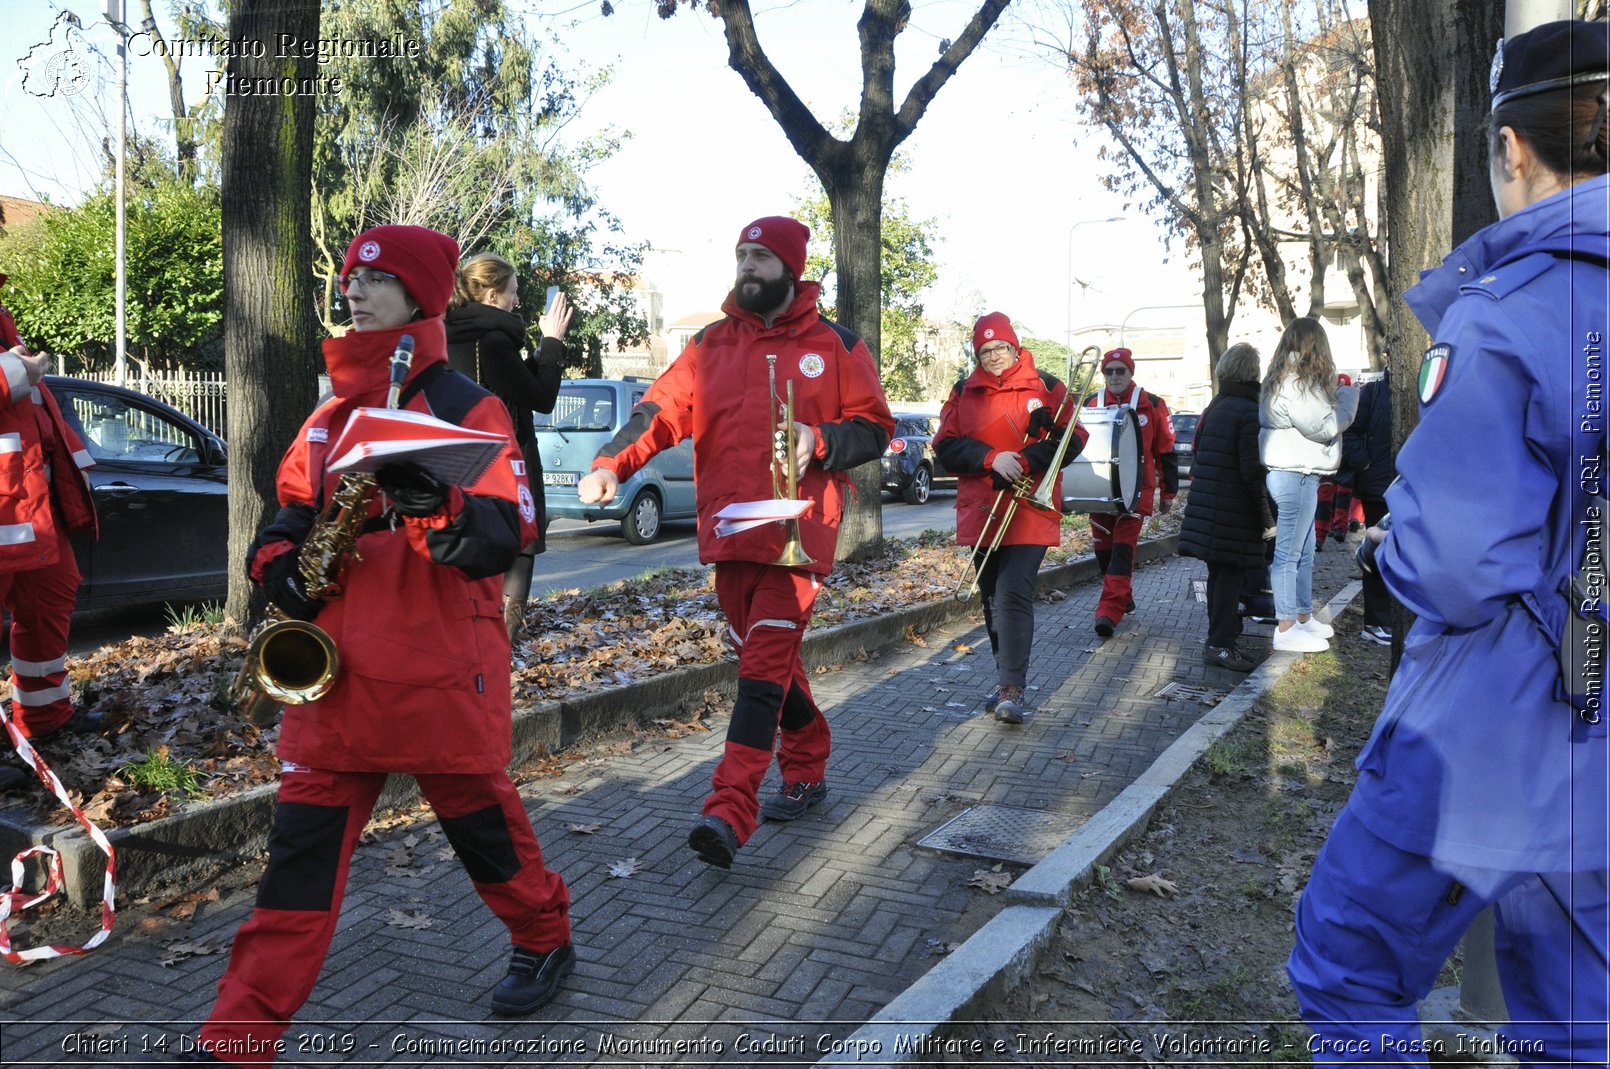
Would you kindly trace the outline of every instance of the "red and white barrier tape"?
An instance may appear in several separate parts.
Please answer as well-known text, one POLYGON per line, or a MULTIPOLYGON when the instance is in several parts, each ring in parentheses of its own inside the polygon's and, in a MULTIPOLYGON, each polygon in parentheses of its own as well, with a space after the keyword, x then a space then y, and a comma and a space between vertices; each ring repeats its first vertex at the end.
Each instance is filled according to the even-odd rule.
POLYGON ((63 887, 63 866, 59 853, 51 847, 41 845, 28 848, 14 857, 11 867, 11 890, 0 892, 0 955, 8 962, 21 965, 65 955, 84 954, 100 945, 110 934, 115 920, 115 880, 114 849, 106 837, 72 801, 60 780, 7 715, 8 702, 0 702, 0 720, 17 751, 61 803, 67 807, 92 840, 107 855, 100 931, 82 946, 46 945, 20 951, 13 950, 9 930, 9 921, 12 916, 49 899, 63 887), (37 892, 22 891, 25 862, 33 856, 48 858, 45 887, 37 892))

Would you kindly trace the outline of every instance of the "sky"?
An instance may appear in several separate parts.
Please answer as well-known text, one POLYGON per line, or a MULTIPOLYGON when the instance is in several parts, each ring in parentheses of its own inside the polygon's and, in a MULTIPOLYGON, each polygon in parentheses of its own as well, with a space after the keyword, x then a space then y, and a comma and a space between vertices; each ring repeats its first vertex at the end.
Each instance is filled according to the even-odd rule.
MULTIPOLYGON (((931 317, 964 320, 980 309, 1005 311, 1026 335, 1063 340, 1070 330, 1101 323, 1159 326, 1182 322, 1187 312, 1167 307, 1200 300, 1180 252, 1166 249, 1158 226, 1099 185, 1098 136, 1078 122, 1066 78, 1044 51, 1033 49, 1013 6, 936 97, 901 150, 910 168, 887 183, 887 195, 905 199, 913 219, 933 219, 939 279, 925 297, 931 317)), ((615 0, 616 14, 602 17, 599 0, 510 0, 542 36, 553 35, 562 67, 613 68, 613 80, 587 100, 566 141, 609 129, 630 134, 620 151, 588 176, 599 201, 622 221, 628 239, 653 245, 644 270, 664 294, 666 320, 716 308, 732 282, 732 247, 742 225, 759 216, 786 213, 819 187, 760 101, 728 66, 720 22, 698 10, 660 21, 650 0, 615 0)), ((29 57, 33 44, 47 41, 63 5, 49 0, 9 0, 0 13, 0 193, 75 204, 99 177, 98 144, 117 116, 116 72, 110 60, 89 53, 83 85, 39 97, 27 74, 65 46, 59 40, 29 57)), ((755 0, 755 19, 760 45, 820 121, 832 122, 859 101, 860 77, 855 25, 860 0, 755 0)), ((974 10, 968 0, 917 0, 911 24, 897 41, 896 98, 931 66, 941 40, 958 36, 974 10)), ((130 54, 130 111, 141 131, 167 137, 166 83, 159 58, 130 54)), ((83 23, 77 56, 88 43, 110 57, 115 36, 95 6, 72 7, 83 23)), ((200 94, 208 62, 192 56, 184 68, 188 96, 200 94)))

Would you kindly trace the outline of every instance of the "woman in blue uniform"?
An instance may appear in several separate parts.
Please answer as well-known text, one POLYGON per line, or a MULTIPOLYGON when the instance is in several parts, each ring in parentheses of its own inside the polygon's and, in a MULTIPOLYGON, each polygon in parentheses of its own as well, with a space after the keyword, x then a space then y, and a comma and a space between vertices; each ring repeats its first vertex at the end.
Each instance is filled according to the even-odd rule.
POLYGON ((1505 1044, 1521 1060, 1605 1064, 1607 1015, 1607 725, 1594 707, 1580 710, 1567 698, 1556 656, 1569 613, 1563 590, 1590 537, 1602 540, 1602 524, 1585 523, 1604 439, 1605 336, 1610 333, 1610 197, 1606 124, 1610 31, 1604 23, 1548 23, 1502 44, 1493 71, 1493 110, 1487 133, 1498 222, 1472 236, 1405 296, 1433 337, 1419 375, 1420 423, 1397 457, 1400 478, 1387 493, 1391 530, 1371 529, 1376 564, 1390 591, 1417 615, 1375 731, 1358 759, 1359 782, 1331 832, 1297 908, 1296 944, 1288 967, 1318 1063, 1426 1064, 1416 1007, 1475 914, 1493 905, 1499 969, 1510 1018, 1505 1044))

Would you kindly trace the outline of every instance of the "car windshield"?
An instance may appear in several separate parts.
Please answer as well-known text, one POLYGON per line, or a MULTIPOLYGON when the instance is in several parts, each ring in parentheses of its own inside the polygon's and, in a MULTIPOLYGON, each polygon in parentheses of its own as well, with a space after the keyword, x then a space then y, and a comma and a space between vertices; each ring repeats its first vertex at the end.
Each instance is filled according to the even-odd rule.
POLYGON ((895 436, 903 437, 912 436, 927 436, 929 433, 927 417, 915 416, 898 416, 895 429, 895 436))
POLYGON ((613 431, 615 427, 615 392, 607 386, 566 385, 561 388, 552 414, 534 414, 534 429, 539 430, 613 431))
POLYGON ((187 431, 155 413, 107 395, 88 396, 76 392, 64 391, 68 404, 91 458, 97 461, 142 461, 193 464, 201 462, 201 455, 194 437, 187 431))
POLYGON ((1188 443, 1193 442, 1199 418, 1199 414, 1173 414, 1172 422, 1177 442, 1188 443))

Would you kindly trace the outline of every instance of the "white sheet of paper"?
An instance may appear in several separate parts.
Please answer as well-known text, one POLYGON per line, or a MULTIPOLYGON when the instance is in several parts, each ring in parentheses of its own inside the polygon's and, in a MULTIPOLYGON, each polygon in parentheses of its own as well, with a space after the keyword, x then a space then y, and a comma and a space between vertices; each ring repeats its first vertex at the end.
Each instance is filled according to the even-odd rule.
POLYGON ((733 502, 718 512, 715 532, 718 537, 725 537, 763 524, 791 520, 803 515, 813 504, 811 500, 773 499, 764 499, 753 501, 733 502))

